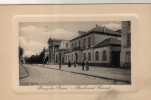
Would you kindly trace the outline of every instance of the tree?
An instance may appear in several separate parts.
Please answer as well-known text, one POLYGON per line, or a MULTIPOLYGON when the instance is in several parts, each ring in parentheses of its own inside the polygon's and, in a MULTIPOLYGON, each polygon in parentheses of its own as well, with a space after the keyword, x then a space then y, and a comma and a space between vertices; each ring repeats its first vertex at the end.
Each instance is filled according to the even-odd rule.
POLYGON ((45 54, 45 49, 44 49, 39 53, 41 54, 31 55, 30 57, 26 57, 26 62, 32 64, 43 64, 44 62, 43 61, 45 54))
POLYGON ((22 47, 19 47, 19 57, 23 56, 24 51, 22 47))

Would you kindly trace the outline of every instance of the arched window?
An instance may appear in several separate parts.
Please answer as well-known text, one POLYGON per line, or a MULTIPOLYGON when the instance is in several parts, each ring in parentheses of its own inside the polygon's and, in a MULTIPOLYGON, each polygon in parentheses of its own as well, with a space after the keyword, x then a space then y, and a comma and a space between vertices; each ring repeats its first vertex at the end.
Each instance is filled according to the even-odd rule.
POLYGON ((95 53, 95 60, 98 61, 99 59, 99 52, 97 50, 95 53))
POLYGON ((104 49, 102 56, 102 60, 105 61, 107 60, 107 53, 104 49))

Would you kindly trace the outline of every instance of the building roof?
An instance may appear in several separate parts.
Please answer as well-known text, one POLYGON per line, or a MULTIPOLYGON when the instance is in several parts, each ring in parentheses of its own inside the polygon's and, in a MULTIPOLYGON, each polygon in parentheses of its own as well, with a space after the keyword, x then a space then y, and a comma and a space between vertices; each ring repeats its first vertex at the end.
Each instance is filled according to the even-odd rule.
POLYGON ((96 48, 108 46, 121 46, 121 41, 115 38, 108 38, 103 41, 95 45, 94 48, 96 48))
MULTIPOLYGON (((114 36, 121 37, 121 32, 115 31, 112 30, 104 26, 95 25, 97 26, 93 28, 87 32, 83 33, 85 32, 82 31, 83 34, 81 34, 77 37, 73 38, 71 41, 82 37, 86 36, 90 34, 94 34, 107 35, 114 36)), ((80 30, 80 32, 81 32, 81 31, 80 30)))
POLYGON ((52 42, 59 42, 66 41, 70 41, 68 40, 55 38, 49 38, 48 40, 48 44, 52 42))
POLYGON ((120 33, 112 30, 104 26, 95 25, 97 26, 95 27, 89 31, 88 30, 89 33, 94 32, 103 33, 113 35, 119 35, 120 37, 120 33))

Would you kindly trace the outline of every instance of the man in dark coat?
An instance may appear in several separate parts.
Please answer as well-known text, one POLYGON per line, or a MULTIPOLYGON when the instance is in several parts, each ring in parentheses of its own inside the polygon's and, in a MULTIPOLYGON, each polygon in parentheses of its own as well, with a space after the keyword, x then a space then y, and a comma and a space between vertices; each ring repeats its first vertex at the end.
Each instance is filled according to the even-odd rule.
POLYGON ((71 64, 69 60, 68 65, 68 67, 71 67, 71 64))
POLYGON ((86 64, 86 71, 89 71, 89 64, 87 60, 85 66, 86 64))
POLYGON ((85 63, 83 59, 82 64, 82 69, 84 72, 85 63))

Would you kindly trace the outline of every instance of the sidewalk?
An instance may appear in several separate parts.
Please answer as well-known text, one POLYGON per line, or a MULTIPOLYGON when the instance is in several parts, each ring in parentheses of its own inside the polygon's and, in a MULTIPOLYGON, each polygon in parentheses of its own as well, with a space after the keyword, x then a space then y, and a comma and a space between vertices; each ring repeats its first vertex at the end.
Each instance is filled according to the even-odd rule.
POLYGON ((29 76, 27 75, 29 75, 27 70, 21 63, 19 66, 19 78, 21 79, 27 77, 29 76))
MULTIPOLYGON (((123 82, 130 83, 131 79, 131 74, 130 70, 126 69, 114 68, 100 67, 90 66, 90 67, 89 71, 82 71, 82 67, 80 66, 75 67, 73 66, 69 67, 66 65, 62 65, 61 70, 64 71, 74 73, 86 75, 95 77, 100 78, 108 79, 110 80, 119 81, 123 82)), ((59 65, 43 65, 43 67, 54 69, 59 70, 59 65)))

